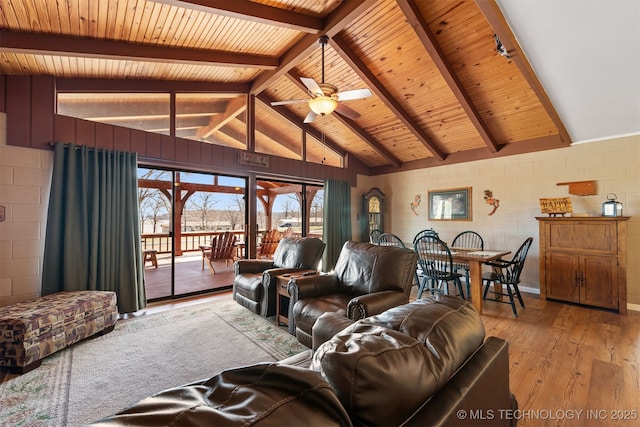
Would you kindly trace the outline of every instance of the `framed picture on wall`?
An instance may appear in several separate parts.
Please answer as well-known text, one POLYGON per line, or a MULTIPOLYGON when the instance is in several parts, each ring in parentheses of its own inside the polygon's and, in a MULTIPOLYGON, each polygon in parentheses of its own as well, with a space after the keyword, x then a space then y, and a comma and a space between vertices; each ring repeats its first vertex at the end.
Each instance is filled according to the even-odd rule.
POLYGON ((429 213, 429 220, 447 220, 472 221, 472 209, 471 205, 472 195, 472 187, 441 190, 428 191, 429 213))

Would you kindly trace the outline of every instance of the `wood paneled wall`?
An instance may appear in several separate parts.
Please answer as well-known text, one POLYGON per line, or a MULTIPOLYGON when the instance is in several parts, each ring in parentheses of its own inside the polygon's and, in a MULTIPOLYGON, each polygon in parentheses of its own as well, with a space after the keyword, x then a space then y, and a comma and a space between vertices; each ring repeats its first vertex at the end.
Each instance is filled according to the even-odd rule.
POLYGON ((321 180, 330 179, 346 181, 355 187, 357 174, 369 175, 369 169, 355 158, 345 158, 345 168, 339 168, 274 156, 270 156, 269 168, 240 164, 238 160, 241 150, 211 144, 95 122, 55 114, 55 78, 43 76, 2 76, 0 83, 0 106, 7 114, 7 145, 47 150, 52 150, 51 143, 56 142, 74 143, 99 148, 136 152, 142 162, 155 163, 189 169, 230 173, 243 176, 248 173, 265 174, 275 177, 321 180))

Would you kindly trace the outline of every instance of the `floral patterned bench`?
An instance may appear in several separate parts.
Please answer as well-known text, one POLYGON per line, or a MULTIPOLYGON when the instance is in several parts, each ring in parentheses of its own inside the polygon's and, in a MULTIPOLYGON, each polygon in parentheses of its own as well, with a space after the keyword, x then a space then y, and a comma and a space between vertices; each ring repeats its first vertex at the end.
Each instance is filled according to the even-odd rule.
POLYGON ((116 292, 100 291, 76 291, 74 292, 61 292, 0 308, 0 366, 8 367, 11 372, 24 373, 40 366, 43 358, 68 346, 90 336, 109 332, 113 329, 118 317, 116 292))

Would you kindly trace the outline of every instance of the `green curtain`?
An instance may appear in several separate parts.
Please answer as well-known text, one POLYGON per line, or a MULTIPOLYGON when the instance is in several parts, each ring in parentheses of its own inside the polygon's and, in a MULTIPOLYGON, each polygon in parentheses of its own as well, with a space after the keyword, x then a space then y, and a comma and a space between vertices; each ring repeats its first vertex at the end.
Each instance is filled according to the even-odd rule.
POLYGON ((89 290, 108 290, 117 292, 119 312, 127 313, 136 311, 146 306, 137 195, 137 154, 104 150, 70 144, 55 143, 54 162, 46 231, 43 266, 42 295, 62 291, 89 290))
POLYGON ((322 268, 325 272, 333 270, 343 245, 347 241, 352 239, 351 218, 351 203, 350 184, 344 181, 330 180, 326 180, 324 186, 324 200, 323 219, 324 223, 323 238, 326 244, 326 248, 323 257, 322 268))

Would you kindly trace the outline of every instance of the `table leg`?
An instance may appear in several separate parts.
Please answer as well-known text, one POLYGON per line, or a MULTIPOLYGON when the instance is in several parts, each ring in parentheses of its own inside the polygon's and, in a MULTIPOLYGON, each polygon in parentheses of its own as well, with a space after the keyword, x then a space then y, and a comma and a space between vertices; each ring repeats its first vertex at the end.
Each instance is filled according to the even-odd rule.
POLYGON ((480 261, 471 260, 469 261, 470 271, 470 278, 471 300, 472 304, 477 310, 479 314, 482 314, 482 269, 480 261))

